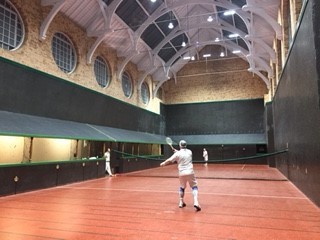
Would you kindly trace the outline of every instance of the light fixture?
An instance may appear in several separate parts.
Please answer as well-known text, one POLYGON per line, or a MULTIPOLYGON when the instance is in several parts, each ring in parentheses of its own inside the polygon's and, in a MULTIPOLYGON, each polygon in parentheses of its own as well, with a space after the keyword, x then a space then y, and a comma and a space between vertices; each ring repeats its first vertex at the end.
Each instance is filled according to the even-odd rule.
POLYGON ((210 15, 207 19, 208 22, 212 22, 213 21, 213 17, 211 16, 210 15))
POLYGON ((182 58, 185 60, 190 60, 192 58, 189 56, 187 56, 182 58))
POLYGON ((157 1, 155 0, 149 0, 153 3, 155 3, 157 1))
POLYGON ((221 40, 218 38, 219 37, 215 38, 215 42, 219 42, 221 40))
POLYGON ((226 54, 222 51, 220 54, 220 57, 224 57, 225 55, 226 54))
POLYGON ((239 34, 235 33, 231 34, 230 33, 229 38, 235 38, 239 36, 239 34))
POLYGON ((224 12, 224 16, 228 16, 236 14, 235 13, 235 11, 233 10, 228 10, 224 12))
POLYGON ((195 58, 193 55, 191 58, 192 61, 196 59, 195 58))
POLYGON ((169 29, 173 29, 174 27, 173 23, 172 22, 172 11, 169 13, 170 17, 170 22, 168 26, 169 29))
POLYGON ((186 45, 186 42, 184 40, 181 45, 183 47, 187 46, 186 45))
POLYGON ((204 58, 211 57, 211 54, 204 54, 203 56, 204 58))
POLYGON ((233 50, 232 53, 234 54, 241 53, 241 51, 239 50, 233 50))

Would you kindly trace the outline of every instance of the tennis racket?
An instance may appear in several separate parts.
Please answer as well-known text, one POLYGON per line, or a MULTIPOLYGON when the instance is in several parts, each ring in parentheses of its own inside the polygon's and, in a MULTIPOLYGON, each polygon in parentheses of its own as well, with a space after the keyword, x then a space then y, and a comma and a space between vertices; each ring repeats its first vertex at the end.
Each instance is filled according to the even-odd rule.
POLYGON ((172 139, 170 137, 166 137, 166 141, 169 146, 171 147, 172 151, 176 151, 175 150, 172 145, 173 143, 172 139))

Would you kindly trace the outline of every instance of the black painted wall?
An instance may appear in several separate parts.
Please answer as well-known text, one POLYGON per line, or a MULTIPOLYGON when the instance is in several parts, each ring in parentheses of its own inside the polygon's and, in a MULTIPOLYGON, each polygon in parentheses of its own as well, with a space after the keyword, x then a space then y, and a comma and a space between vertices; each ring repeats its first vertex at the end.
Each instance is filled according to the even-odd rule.
POLYGON ((264 127, 264 99, 254 99, 252 100, 229 101, 202 103, 168 105, 165 109, 165 115, 167 120, 166 125, 167 135, 192 135, 215 134, 240 134, 263 133, 265 132, 264 127))
POLYGON ((286 63, 273 102, 274 130, 274 142, 276 150, 284 149, 288 143, 289 151, 285 156, 281 155, 276 158, 276 165, 297 187, 320 207, 320 146, 319 142, 320 132, 319 86, 320 64, 320 4, 319 0, 309 0, 304 10, 302 19, 286 63))
POLYGON ((105 159, 98 159, 96 160, 87 160, 77 161, 42 163, 14 164, 10 165, 2 165, 0 168, 0 180, 1 184, 0 189, 0 196, 25 192, 33 190, 41 189, 63 185, 76 182, 105 177, 105 159))
MULTIPOLYGON (((274 137, 274 128, 273 115, 273 111, 272 104, 270 103, 266 103, 265 119, 266 125, 266 135, 268 140, 268 144, 267 146, 268 152, 275 152, 274 137)), ((268 156, 268 165, 271 167, 275 167, 275 158, 274 156, 270 156, 269 158, 268 156)))
MULTIPOLYGON (((0 110, 65 120, 99 125, 150 133, 160 134, 164 134, 165 128, 164 119, 159 115, 125 103, 118 100, 69 82, 18 64, 2 58, 0 58, 0 110)), ((89 81, 95 81, 94 79, 89 81)))

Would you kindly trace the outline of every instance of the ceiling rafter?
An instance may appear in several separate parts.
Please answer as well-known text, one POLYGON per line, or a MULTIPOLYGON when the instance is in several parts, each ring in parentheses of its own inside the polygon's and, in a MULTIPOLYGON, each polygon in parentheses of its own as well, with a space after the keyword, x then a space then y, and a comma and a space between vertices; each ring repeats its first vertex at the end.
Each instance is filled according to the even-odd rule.
MULTIPOLYGON (((157 57, 157 55, 162 47, 166 44, 171 40, 180 35, 187 32, 192 29, 204 28, 208 28, 210 29, 215 28, 219 30, 222 29, 238 33, 241 38, 245 41, 248 46, 249 42, 244 38, 245 34, 239 30, 230 25, 229 27, 224 27, 217 23, 211 23, 213 22, 209 23, 203 23, 199 26, 200 25, 194 25, 188 26, 188 30, 187 28, 180 28, 180 26, 176 27, 170 34, 166 36, 156 48, 152 50, 153 56, 153 58, 157 57)), ((121 74, 126 64, 130 62, 130 61, 134 56, 135 54, 139 54, 139 52, 133 50, 133 54, 128 55, 121 65, 118 72, 118 78, 120 79, 121 74)), ((166 68, 165 72, 165 77, 169 76, 168 75, 168 71, 169 71, 167 68, 170 68, 172 63, 168 64, 168 63, 165 64, 166 68)), ((173 61, 169 61, 173 63, 175 59, 174 58, 173 61)), ((175 54, 178 55, 180 54, 175 54)))
MULTIPOLYGON (((165 9, 161 8, 161 5, 158 9, 158 13, 157 11, 149 17, 147 21, 149 23, 141 25, 138 29, 135 34, 136 39, 140 39, 142 34, 147 27, 148 26, 161 16, 179 7, 191 4, 205 4, 218 6, 229 9, 236 9, 237 13, 244 22, 250 34, 250 26, 249 15, 241 9, 235 5, 231 3, 226 1, 222 2, 216 1, 213 3, 209 0, 182 0, 170 5, 168 5, 165 1, 165 5, 168 7, 165 9)), ((245 39, 245 35, 243 34, 239 34, 243 40, 247 45, 249 49, 251 45, 247 39, 245 39)), ((228 29, 232 32, 239 33, 239 29, 233 28, 235 29, 228 29)), ((170 41, 162 41, 160 44, 164 46, 165 44, 169 42, 170 41)), ((178 31, 177 31, 171 35, 177 36, 180 35, 178 31)), ((169 34, 165 39, 170 39, 169 34)), ((223 30, 223 28, 220 24, 220 30, 223 30)), ((157 57, 156 53, 152 56, 157 57)), ((167 75, 167 73, 165 73, 165 78, 167 75)), ((212 28, 212 24, 210 28, 212 28)), ((157 47, 158 51, 159 47, 157 47)))
POLYGON ((108 1, 102 0, 81 0, 41 0, 41 6, 53 6, 40 28, 40 39, 44 39, 48 28, 56 15, 60 11, 85 28, 88 36, 96 38, 87 53, 87 62, 90 64, 97 48, 103 41, 113 47, 120 58, 117 70, 117 76, 121 75, 127 64, 131 61, 139 66, 139 71, 144 72, 139 78, 138 82, 140 86, 150 73, 154 81, 158 83, 156 87, 160 87, 159 83, 167 81, 169 75, 174 76, 186 62, 178 58, 187 52, 197 55, 204 45, 217 45, 214 38, 219 38, 218 44, 227 50, 239 49, 243 52, 237 55, 249 63, 249 71, 261 77, 268 87, 269 81, 267 77, 271 77, 270 63, 276 61, 276 56, 273 46, 274 39, 282 37, 281 27, 277 20, 277 12, 280 6, 280 0, 249 0, 237 2, 233 0, 163 0, 155 5, 144 1, 134 0, 136 10, 143 12, 148 16, 147 20, 140 21, 139 27, 132 30, 125 18, 124 11, 131 10, 129 1, 119 0, 108 1), (146 43, 145 31, 152 23, 163 35, 159 41, 146 43), (157 19, 167 19, 170 12, 174 13, 174 19, 179 25, 165 33, 164 24, 158 24, 157 19), (85 5, 92 8, 91 14, 87 16, 85 21, 74 13, 78 6, 82 9, 85 5), (235 10, 236 15, 227 18, 221 14, 227 10, 235 10), (227 37, 228 33, 239 33, 238 41, 227 37), (185 37, 187 41, 186 47, 178 46, 178 42, 185 37), (216 22, 207 23, 205 18, 212 14, 216 22), (193 20, 186 28, 185 23, 187 18, 193 20), (171 50, 167 49, 165 44, 170 44, 171 50), (124 6, 123 11, 116 11, 124 6), (187 15, 182 14, 187 8, 187 15), (212 31, 203 31, 210 28, 212 31), (198 46, 194 46, 198 40, 198 46), (230 21, 233 17, 234 22, 230 21), (199 42, 199 33, 201 37, 199 42))
POLYGON ((68 0, 46 0, 42 0, 41 2, 42 6, 47 6, 52 5, 54 6, 49 13, 45 19, 42 23, 40 28, 40 32, 39 39, 41 40, 45 40, 46 38, 46 34, 49 27, 54 18, 64 6, 68 0))
POLYGON ((280 24, 277 22, 261 8, 253 4, 246 5, 241 8, 245 11, 251 12, 259 16, 265 20, 274 30, 276 34, 276 37, 280 40, 282 37, 282 30, 280 24))
POLYGON ((110 33, 114 32, 114 29, 111 29, 111 22, 112 18, 115 14, 115 12, 118 6, 121 4, 122 0, 114 0, 107 8, 106 13, 103 15, 107 18, 103 18, 105 19, 105 28, 101 34, 98 37, 94 44, 92 45, 87 54, 87 63, 90 64, 91 64, 94 53, 98 47, 110 33))

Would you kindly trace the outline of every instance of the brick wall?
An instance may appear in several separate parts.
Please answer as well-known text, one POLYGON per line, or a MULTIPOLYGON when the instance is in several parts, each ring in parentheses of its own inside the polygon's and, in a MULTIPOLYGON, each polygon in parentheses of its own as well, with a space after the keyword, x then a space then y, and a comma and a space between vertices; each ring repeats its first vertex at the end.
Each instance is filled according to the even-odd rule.
POLYGON ((163 88, 165 93, 165 102, 168 104, 183 103, 202 102, 219 101, 230 100, 251 99, 264 98, 264 95, 268 92, 265 83, 258 77, 247 71, 249 67, 247 62, 234 56, 231 56, 211 61, 199 61, 191 62, 182 68, 178 74, 177 79, 177 83, 172 79, 164 84, 163 88))

